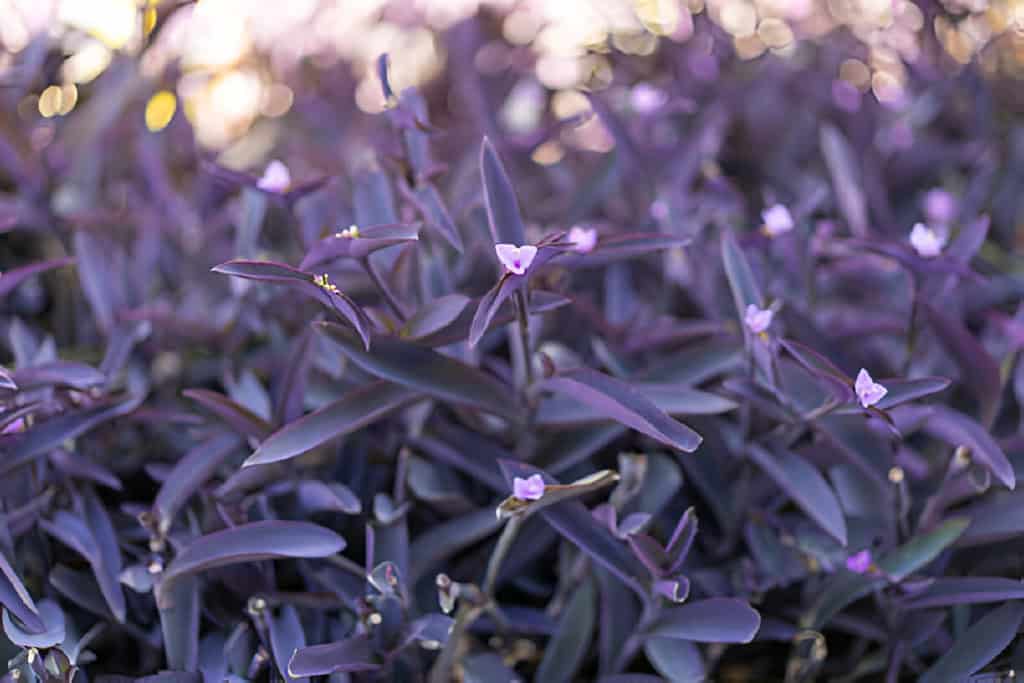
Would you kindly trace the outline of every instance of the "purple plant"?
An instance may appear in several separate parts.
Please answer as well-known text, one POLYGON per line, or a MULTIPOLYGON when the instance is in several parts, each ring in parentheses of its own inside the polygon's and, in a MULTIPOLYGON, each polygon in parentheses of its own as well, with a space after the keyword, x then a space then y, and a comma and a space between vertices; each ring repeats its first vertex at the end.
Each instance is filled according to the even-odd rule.
POLYGON ((833 73, 862 47, 845 39, 800 45, 801 59, 734 57, 720 29, 698 22, 689 41, 662 40, 652 56, 606 55, 611 83, 587 93, 588 114, 559 119, 545 107, 531 130, 510 132, 496 113, 532 75, 511 50, 502 69, 473 69, 474 57, 500 43, 483 14, 442 36, 450 67, 423 89, 392 90, 386 56, 377 65, 387 111, 373 118, 356 110, 346 65, 295 74, 295 102, 274 155, 243 172, 201 150, 181 115, 157 133, 140 124, 151 86, 134 75, 134 60, 119 56, 66 118, 41 120, 18 103, 48 77, 49 44, 22 53, 0 109, 0 599, 6 680, 286 680, 328 676, 337 681, 646 681, 999 680, 1022 666, 1024 501, 1014 489, 1024 450, 1024 280, 1015 227, 1021 224, 1022 131, 1001 82, 969 64, 955 77, 925 49, 900 100, 880 103, 833 73), (608 153, 577 142, 595 127, 612 142, 608 153))

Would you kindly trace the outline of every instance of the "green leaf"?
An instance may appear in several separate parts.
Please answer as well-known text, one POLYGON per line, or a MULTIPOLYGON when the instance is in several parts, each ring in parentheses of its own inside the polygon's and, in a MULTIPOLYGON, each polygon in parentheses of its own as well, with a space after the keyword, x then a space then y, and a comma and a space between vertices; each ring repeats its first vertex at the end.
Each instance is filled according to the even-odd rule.
POLYGON ((949 681, 960 681, 976 672, 997 656, 1016 636, 1022 620, 1024 620, 1024 603, 1013 601, 991 611, 972 625, 919 680, 922 683, 943 683, 949 681))
POLYGON ((535 679, 538 683, 567 683, 574 680, 586 654, 590 647, 596 615, 596 599, 594 586, 592 580, 587 580, 577 589, 560 619, 558 629, 547 645, 544 656, 538 669, 535 679))

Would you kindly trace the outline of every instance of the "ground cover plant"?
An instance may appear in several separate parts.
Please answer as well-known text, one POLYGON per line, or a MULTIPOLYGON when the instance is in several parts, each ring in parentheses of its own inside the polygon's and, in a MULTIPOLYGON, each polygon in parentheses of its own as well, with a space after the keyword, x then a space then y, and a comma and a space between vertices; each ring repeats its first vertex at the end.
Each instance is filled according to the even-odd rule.
MULTIPOLYGON (((166 107, 179 65, 142 76, 139 54, 118 54, 63 116, 43 117, 45 88, 64 57, 46 34, 7 57, 0 100, 0 650, 6 680, 79 681, 490 681, 1000 681, 1024 669, 1024 499, 1015 487, 1024 461, 1024 259, 1024 136, 1019 81, 998 66, 1021 48, 1016 28, 958 64, 938 27, 983 15, 941 4, 900 2, 925 36, 898 83, 859 79, 864 37, 844 27, 786 53, 743 56, 744 43, 695 10, 688 40, 658 39, 649 54, 594 45, 607 70, 572 90, 576 111, 558 113, 554 94, 536 81, 529 51, 502 39, 501 14, 487 10, 438 34, 448 65, 418 89, 397 86, 388 53, 371 64, 383 111, 360 111, 349 63, 298 64, 290 75, 294 100, 272 154, 244 167, 198 142, 189 118, 166 107)), ((178 6, 141 13, 155 42, 178 6)))

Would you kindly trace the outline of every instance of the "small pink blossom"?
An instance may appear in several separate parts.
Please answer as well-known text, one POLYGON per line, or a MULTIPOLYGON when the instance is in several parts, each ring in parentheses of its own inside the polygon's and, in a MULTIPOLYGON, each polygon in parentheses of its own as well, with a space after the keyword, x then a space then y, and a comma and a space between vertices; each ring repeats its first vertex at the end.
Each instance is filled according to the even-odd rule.
POLYGON ((538 500, 544 495, 545 485, 541 475, 535 474, 525 479, 517 477, 513 478, 513 496, 518 499, 525 500, 538 500))
POLYGON ((913 227, 909 237, 910 244, 919 255, 924 258, 933 258, 940 254, 946 243, 946 238, 944 234, 921 223, 917 223, 913 227))
POLYGON ((857 376, 855 382, 855 391, 861 405, 865 408, 872 406, 881 401, 888 392, 886 388, 880 384, 874 382, 867 370, 862 367, 857 376))
POLYGON ((510 244, 497 244, 495 248, 498 258, 508 271, 517 275, 523 275, 531 265, 537 253, 537 247, 532 245, 525 245, 517 246, 510 244))
POLYGON ((848 557, 845 563, 848 570, 859 574, 863 574, 869 571, 872 563, 872 555, 869 549, 864 549, 848 557))
POLYGON ((956 208, 956 202, 953 196, 948 192, 939 188, 935 188, 926 193, 923 200, 923 205, 924 213, 928 222, 933 225, 946 225, 950 223, 955 216, 956 208))
POLYGON ((641 82, 632 87, 630 94, 630 103, 632 108, 636 111, 642 114, 648 114, 662 107, 667 102, 668 98, 667 94, 659 88, 648 83, 641 82))
POLYGON ((781 204, 777 204, 761 212, 762 218, 764 222, 764 230, 769 236, 774 237, 781 235, 792 230, 794 226, 794 221, 787 207, 781 204))
POLYGON ((595 248, 597 241, 597 233, 596 229, 573 226, 570 230, 567 237, 569 241, 575 243, 575 250, 580 253, 589 253, 595 248))
POLYGON ((277 193, 283 193, 287 191, 291 184, 291 178, 289 170, 285 164, 278 160, 272 160, 267 166, 262 176, 257 183, 258 188, 268 192, 277 193))
POLYGON ((747 306, 744 317, 744 322, 748 329, 755 334, 759 334, 765 332, 771 324, 775 312, 770 309, 762 309, 753 303, 747 306))

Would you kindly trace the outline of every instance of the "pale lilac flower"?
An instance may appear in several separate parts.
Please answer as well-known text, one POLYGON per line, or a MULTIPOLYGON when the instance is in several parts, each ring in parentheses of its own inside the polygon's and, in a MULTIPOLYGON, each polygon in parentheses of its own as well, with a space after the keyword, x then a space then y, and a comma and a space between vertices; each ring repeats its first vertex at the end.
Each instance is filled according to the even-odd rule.
POLYGON ((872 563, 872 555, 869 549, 864 549, 848 557, 845 563, 848 570, 859 574, 863 574, 869 571, 872 563))
POLYGON ((517 477, 513 478, 513 496, 518 499, 525 500, 538 500, 544 495, 545 485, 541 475, 535 474, 525 479, 517 477))
POLYGON ((855 382, 855 392, 863 408, 867 408, 881 401, 888 392, 886 388, 880 384, 874 382, 867 370, 862 367, 857 376, 855 382))
POLYGON ((946 237, 937 230, 931 228, 921 223, 917 223, 913 227, 909 237, 910 244, 919 255, 924 258, 932 258, 940 254, 946 243, 946 237))
POLYGON ((517 246, 510 244, 497 244, 495 248, 498 258, 508 271, 517 275, 523 275, 531 265, 537 253, 537 247, 532 245, 525 245, 517 246))
POLYGON ((762 309, 754 304, 749 304, 746 309, 744 317, 744 323, 751 332, 755 334, 760 334, 766 331, 770 325, 775 312, 770 309, 762 309))
POLYGON ((939 188, 935 188, 926 193, 923 200, 923 208, 927 221, 931 224, 946 225, 950 223, 955 216, 956 208, 956 202, 953 196, 948 192, 939 188))
POLYGON ((794 223, 792 216, 787 207, 781 204, 777 204, 761 212, 762 218, 764 222, 764 230, 769 236, 774 237, 781 235, 793 229, 794 223))
POLYGON ((662 90, 645 82, 641 82, 632 87, 630 94, 630 103, 632 108, 636 111, 642 114, 648 114, 660 108, 667 102, 668 98, 667 94, 662 90))
POLYGON ((580 253, 588 253, 592 251, 596 245, 597 241, 597 233, 596 229, 573 226, 568 233, 568 241, 575 243, 575 250, 580 253))
POLYGON ((267 166, 262 176, 257 183, 258 188, 268 192, 279 193, 283 193, 287 191, 291 184, 291 178, 289 170, 285 164, 278 160, 272 160, 267 166))

